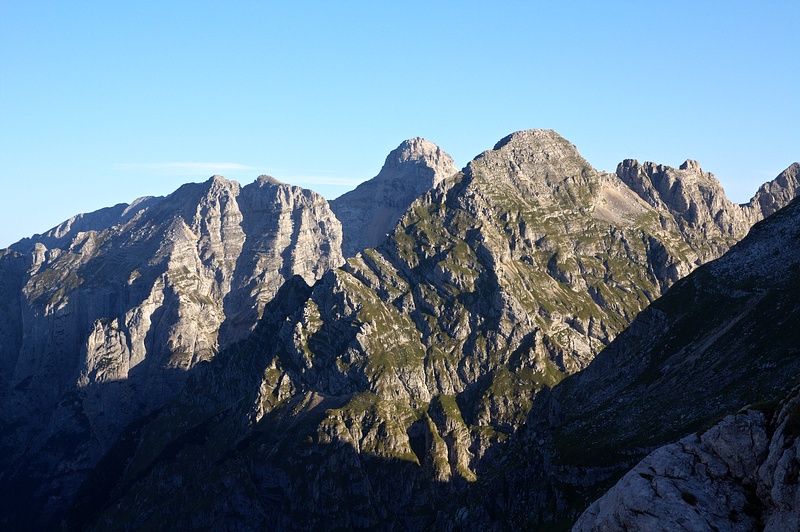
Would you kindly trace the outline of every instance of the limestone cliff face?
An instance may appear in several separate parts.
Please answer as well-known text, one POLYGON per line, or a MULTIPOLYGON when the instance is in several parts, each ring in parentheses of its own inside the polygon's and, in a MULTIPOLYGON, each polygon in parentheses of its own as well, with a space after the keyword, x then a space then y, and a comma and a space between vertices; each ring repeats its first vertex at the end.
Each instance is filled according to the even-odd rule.
MULTIPOLYGON (((737 239, 713 225, 720 239, 712 245, 689 239, 673 203, 649 203, 647 193, 630 187, 619 175, 596 172, 570 143, 552 131, 515 132, 413 202, 384 242, 358 254, 310 287, 300 279, 290 280, 265 308, 264 317, 249 340, 219 355, 191 382, 170 409, 134 428, 118 447, 125 461, 98 468, 76 512, 109 526, 126 523, 141 527, 168 517, 183 525, 206 526, 222 512, 232 516, 228 526, 365 527, 391 523, 410 528, 505 524, 519 526, 550 522, 582 510, 568 505, 562 484, 606 482, 615 470, 582 469, 570 463, 554 466, 564 434, 594 419, 589 409, 609 400, 616 408, 648 404, 640 390, 617 406, 598 383, 569 390, 551 402, 562 378, 586 367, 652 301, 702 261, 722 253, 737 239), (98 502, 91 486, 108 486, 98 502), (578 419, 570 426, 559 425, 568 414, 578 419), (533 428, 518 437, 524 422, 533 428)), ((648 314, 640 322, 642 338, 654 337, 660 322, 648 314)), ((638 418, 609 409, 607 416, 622 423, 638 418)), ((703 205, 725 202, 713 193, 703 205)), ((662 384, 684 392, 675 379, 662 384)), ((617 376, 612 363, 604 377, 617 376)), ((575 444, 592 443, 591 434, 575 444)))
MULTIPOLYGON (((666 228, 682 235, 689 246, 685 262, 691 266, 698 265, 722 254, 733 243, 744 236, 752 224, 760 218, 754 211, 743 209, 726 198, 720 184, 712 174, 704 172, 696 161, 688 160, 677 169, 649 162, 642 164, 635 160, 626 160, 619 164, 616 175, 649 204, 658 211, 660 223, 666 228)), ((689 271, 683 271, 681 277, 689 271)))
MULTIPOLYGON (((321 195, 285 184, 265 176, 246 186, 216 176, 201 184, 187 184, 166 198, 149 198, 71 219, 41 236, 19 242, 0 257, 4 312, 0 328, 0 352, 3 443, 15 450, 3 457, 3 482, 13 482, 14 473, 47 471, 49 462, 62 462, 60 482, 68 483, 94 464, 128 422, 161 406, 179 391, 190 369, 213 358, 219 350, 249 335, 263 310, 286 279, 298 274, 310 284, 341 262, 341 227, 321 195)), ((49 498, 47 484, 36 488, 35 497, 49 498)))
POLYGON ((427 140, 418 137, 404 141, 388 155, 381 171, 372 179, 361 184, 354 190, 331 201, 331 207, 342 224, 343 232, 343 252, 347 258, 367 248, 374 247, 382 242, 414 200, 437 185, 447 177, 454 175, 458 171, 452 158, 440 148, 427 140))

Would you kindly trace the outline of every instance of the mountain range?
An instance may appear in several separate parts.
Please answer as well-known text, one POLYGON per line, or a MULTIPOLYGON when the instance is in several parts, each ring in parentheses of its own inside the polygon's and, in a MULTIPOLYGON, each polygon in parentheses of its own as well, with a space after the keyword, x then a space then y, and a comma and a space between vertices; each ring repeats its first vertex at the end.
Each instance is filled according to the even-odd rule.
POLYGON ((425 139, 410 139, 393 151, 376 177, 334 201, 263 175, 246 187, 218 176, 159 198, 146 198, 77 217, 0 252, 0 523, 16 528, 346 528, 475 529, 542 526, 587 529, 646 526, 647 511, 657 520, 701 518, 721 530, 790 526, 798 511, 796 452, 798 363, 798 163, 794 163, 741 206, 728 201, 717 179, 690 159, 678 168, 626 159, 611 173, 596 171, 569 142, 553 131, 533 130, 512 133, 458 171, 449 155, 425 139), (678 499, 660 508, 639 484, 674 484, 678 499), (704 476, 683 462, 707 457, 742 465, 704 476), (758 444, 720 451, 719 441, 734 441, 731 433, 758 444), (684 486, 669 476, 681 464, 690 471, 684 486))

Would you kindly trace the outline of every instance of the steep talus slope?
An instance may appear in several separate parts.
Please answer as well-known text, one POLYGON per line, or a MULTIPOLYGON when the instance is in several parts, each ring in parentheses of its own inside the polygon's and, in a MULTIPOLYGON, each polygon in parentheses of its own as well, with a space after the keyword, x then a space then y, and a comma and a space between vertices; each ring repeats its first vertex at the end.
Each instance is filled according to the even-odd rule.
MULTIPOLYGON (((298 274, 312 283, 328 270, 341 264, 341 227, 321 195, 263 177, 245 187, 217 176, 202 184, 187 184, 166 198, 149 198, 71 219, 47 234, 23 241, 4 251, 0 264, 5 312, 0 327, 2 382, 2 464, 0 477, 5 515, 26 516, 19 501, 47 501, 43 517, 65 504, 65 498, 130 421, 160 406, 180 390, 189 370, 251 331, 265 306, 286 279, 298 274)), ((39 513, 34 502, 29 511, 39 513)))
MULTIPOLYGON (((695 270, 642 312, 585 370, 564 380, 532 408, 526 430, 519 432, 506 455, 507 465, 483 486, 475 486, 471 509, 513 526, 565 525, 577 518, 580 512, 650 451, 699 430, 703 432, 722 418, 749 406, 770 412, 800 381, 800 205, 798 200, 753 227, 749 235, 723 257, 695 270), (486 491, 517 495, 482 502, 486 491)), ((779 424, 759 414, 746 414, 698 437, 691 436, 635 469, 666 499, 651 505, 636 526, 648 526, 650 514, 668 523, 669 514, 658 515, 675 501, 676 488, 658 475, 679 478, 698 461, 718 469, 693 472, 683 501, 707 517, 716 513, 718 520, 710 523, 722 530, 748 526, 772 504, 755 481, 756 470, 764 464, 768 436, 779 424), (737 450, 754 466, 741 473, 719 471, 719 461, 703 458, 719 454, 728 433, 739 431, 730 423, 747 425, 759 434, 766 433, 758 448, 737 450), (706 479, 705 493, 731 494, 731 502, 704 500, 700 490, 689 489, 691 482, 700 482, 706 479), (728 507, 730 512, 720 516, 718 509, 728 507), (742 515, 743 508, 753 515, 742 515)), ((610 497, 592 510, 584 522, 604 529, 614 524, 609 514, 628 515, 648 504, 629 490, 644 486, 632 473, 610 497)), ((790 471, 783 483, 792 484, 790 471)))
MULTIPOLYGON (((275 297, 253 337, 216 357, 173 404, 129 432, 96 472, 70 516, 75 527, 92 521, 97 527, 146 526, 168 517, 177 523, 196 526, 273 525, 279 527, 366 527, 389 523, 412 528, 472 520, 475 524, 502 520, 514 492, 491 489, 489 493, 508 495, 504 503, 491 494, 495 505, 458 506, 463 493, 478 493, 483 484, 475 478, 493 478, 504 449, 533 406, 545 404, 543 391, 585 366, 653 299, 701 261, 727 249, 722 238, 714 247, 687 240, 672 203, 654 207, 616 175, 595 172, 570 143, 551 131, 526 131, 511 135, 415 201, 383 244, 354 256, 341 268, 330 271, 311 288, 296 279, 275 297), (102 497, 92 497, 94 484, 104 486, 102 497)), ((533 493, 555 516, 565 496, 533 493)), ((694 228, 700 220, 685 220, 684 227, 694 228)))
POLYGON ((380 172, 372 179, 361 184, 354 190, 344 194, 330 202, 332 209, 342 224, 343 234, 343 252, 348 258, 367 248, 374 247, 381 243, 415 199, 458 171, 452 158, 440 148, 427 140, 417 137, 405 141, 389 154, 380 172))

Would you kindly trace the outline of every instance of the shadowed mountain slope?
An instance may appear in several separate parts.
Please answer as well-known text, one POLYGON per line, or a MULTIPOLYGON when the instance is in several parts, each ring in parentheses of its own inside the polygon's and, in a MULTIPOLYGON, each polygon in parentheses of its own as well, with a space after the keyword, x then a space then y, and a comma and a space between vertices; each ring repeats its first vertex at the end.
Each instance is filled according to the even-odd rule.
MULTIPOLYGON (((581 511, 582 506, 565 502, 574 478, 550 468, 554 453, 513 455, 523 422, 550 424, 551 405, 557 430, 533 441, 545 446, 577 424, 558 424, 571 414, 547 402, 547 390, 566 376, 586 367, 653 299, 699 264, 727 250, 747 227, 734 228, 720 212, 743 212, 743 208, 700 193, 716 182, 692 167, 664 170, 682 183, 683 192, 654 205, 617 175, 595 172, 571 144, 553 132, 534 130, 512 134, 414 202, 387 239, 324 275, 312 288, 295 277, 268 306, 253 336, 215 357, 171 405, 131 428, 94 473, 70 516, 73 524, 95 523, 98 527, 147 526, 167 518, 191 526, 365 527, 397 522, 398 527, 545 522, 581 511), (515 470, 541 480, 544 492, 517 485, 501 459, 527 457, 515 470), (460 506, 466 495, 492 493, 489 502, 460 506), (569 489, 549 484, 551 473, 569 489), (93 497, 95 485, 103 486, 102 497, 93 497)), ((559 458, 574 451, 557 443, 559 458)))
POLYGON ((247 187, 215 175, 205 183, 185 185, 166 198, 149 198, 73 218, 43 235, 24 240, 0 252, 1 304, 4 311, 0 320, 0 439, 4 451, 0 461, 0 487, 3 491, 4 514, 47 519, 51 512, 58 513, 88 471, 129 422, 163 405, 181 389, 191 368, 214 357, 219 350, 250 334, 264 307, 287 278, 298 275, 312 283, 326 271, 341 264, 341 227, 322 196, 263 176, 247 187))
POLYGON ((681 444, 662 449, 637 467, 615 491, 581 520, 580 530, 649 527, 652 523, 707 522, 723 530, 750 529, 764 525, 774 513, 776 523, 783 523, 781 511, 798 511, 790 467, 785 478, 776 475, 776 462, 794 459, 782 451, 793 444, 797 431, 785 422, 792 413, 793 390, 800 382, 800 204, 796 201, 758 224, 723 257, 697 269, 642 312, 585 370, 563 381, 532 407, 526 429, 518 433, 505 454, 505 464, 486 484, 474 486, 471 511, 514 526, 565 525, 575 520, 583 509, 649 452, 686 436, 681 444), (484 505, 480 495, 495 490, 507 494, 484 505), (749 408, 764 412, 746 413, 717 425, 718 420, 749 408), (724 461, 745 463, 729 473, 724 461), (720 493, 729 493, 730 500, 720 499, 720 493))

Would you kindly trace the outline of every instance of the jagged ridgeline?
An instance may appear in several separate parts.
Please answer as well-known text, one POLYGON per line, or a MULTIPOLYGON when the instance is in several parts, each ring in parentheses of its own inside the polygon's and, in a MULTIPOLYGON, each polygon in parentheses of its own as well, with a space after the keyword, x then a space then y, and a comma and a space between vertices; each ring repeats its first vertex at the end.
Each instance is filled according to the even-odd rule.
POLYGON ((334 266, 342 265, 341 226, 322 196, 263 176, 245 187, 216 175, 204 183, 184 185, 168 197, 142 199, 70 219, 45 234, 26 239, 0 252, 0 340, 1 428, 0 485, 3 516, 22 529, 41 518, 42 527, 61 512, 87 474, 128 423, 162 406, 177 395, 193 367, 214 357, 219 350, 250 334, 265 307, 286 279, 298 275, 311 284, 334 266))
POLYGON ((169 407, 132 429, 106 457, 82 491, 69 523, 150 526, 170 518, 182 526, 209 525, 221 514, 229 525, 358 527, 392 523, 414 529, 443 523, 441 510, 454 502, 472 481, 491 474, 507 440, 525 420, 538 393, 586 366, 637 314, 681 276, 727 250, 762 213, 756 202, 744 207, 728 203, 715 179, 690 161, 678 170, 626 160, 615 175, 596 172, 578 153, 575 147, 552 131, 526 131, 508 137, 415 201, 383 244, 355 256, 310 287, 298 278, 289 281, 266 307, 259 327, 249 339, 218 355, 169 407))
MULTIPOLYGON (((22 241, 0 254, 0 361, 2 392, 1 523, 47 527, 63 519, 67 528, 156 527, 167 520, 176 527, 358 527, 392 523, 412 528, 447 524, 454 516, 441 512, 498 470, 497 462, 542 393, 586 366, 651 302, 695 267, 722 254, 758 220, 786 204, 798 192, 798 163, 761 188, 749 205, 728 202, 715 178, 690 160, 678 169, 627 160, 612 174, 595 171, 569 142, 550 130, 511 134, 458 172, 447 154, 422 138, 406 141, 390 154, 377 177, 329 205, 320 195, 264 177, 244 187, 219 177, 185 186, 166 198, 148 198, 71 219, 46 234, 22 241)), ((469 514, 486 524, 491 508, 469 514)))

